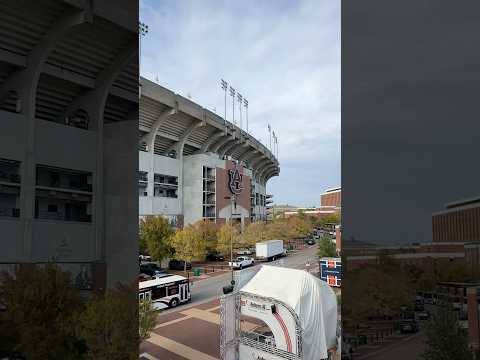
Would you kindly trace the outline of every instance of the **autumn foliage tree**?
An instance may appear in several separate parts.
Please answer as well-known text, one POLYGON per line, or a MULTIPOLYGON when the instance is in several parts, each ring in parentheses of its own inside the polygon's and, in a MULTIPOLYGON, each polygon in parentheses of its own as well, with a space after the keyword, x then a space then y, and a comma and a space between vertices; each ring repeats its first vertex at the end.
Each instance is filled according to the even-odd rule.
POLYGON ((217 239, 218 225, 213 222, 209 220, 200 220, 193 224, 193 231, 195 231, 197 236, 201 238, 201 240, 205 245, 207 253, 216 249, 217 239))
POLYGON ((173 253, 173 249, 171 245, 171 241, 174 235, 174 231, 166 218, 162 216, 147 216, 140 220, 139 230, 140 248, 140 252, 145 251, 154 259, 160 261, 172 255, 173 253))
POLYGON ((177 259, 184 260, 184 270, 186 273, 186 263, 198 258, 203 258, 207 251, 207 247, 206 238, 197 230, 195 226, 189 225, 183 229, 176 232, 172 239, 171 244, 175 251, 175 256, 177 259))
POLYGON ((119 286, 115 288, 107 290, 105 294, 99 294, 91 298, 87 301, 85 309, 79 317, 78 332, 80 338, 83 339, 87 347, 86 359, 104 359, 121 360, 138 359, 138 347, 140 343, 138 309, 138 284, 130 286, 119 286))
POLYGON ((223 224, 219 229, 217 236, 217 241, 216 250, 220 253, 225 255, 230 254, 231 243, 234 251, 240 248, 239 242, 239 238, 240 232, 238 226, 233 225, 229 224, 223 224))
POLYGON ((75 336, 77 319, 82 309, 83 304, 78 290, 73 287, 71 278, 69 273, 61 270, 57 265, 49 264, 44 266, 28 265, 18 265, 13 274, 2 272, 0 279, 0 293, 1 301, 5 307, 5 311, 0 312, 0 346, 2 351, 8 352, 15 351, 32 360, 41 359, 78 359, 82 353, 81 341, 75 336))

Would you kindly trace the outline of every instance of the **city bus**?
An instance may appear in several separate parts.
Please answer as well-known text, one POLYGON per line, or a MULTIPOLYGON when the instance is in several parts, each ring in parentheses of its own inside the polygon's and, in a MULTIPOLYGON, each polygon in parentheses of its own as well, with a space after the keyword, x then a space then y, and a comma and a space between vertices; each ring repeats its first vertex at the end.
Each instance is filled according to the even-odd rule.
POLYGON ((138 293, 139 300, 147 299, 151 299, 155 308, 175 307, 191 300, 190 285, 188 279, 182 276, 175 275, 139 282, 139 295, 138 293))

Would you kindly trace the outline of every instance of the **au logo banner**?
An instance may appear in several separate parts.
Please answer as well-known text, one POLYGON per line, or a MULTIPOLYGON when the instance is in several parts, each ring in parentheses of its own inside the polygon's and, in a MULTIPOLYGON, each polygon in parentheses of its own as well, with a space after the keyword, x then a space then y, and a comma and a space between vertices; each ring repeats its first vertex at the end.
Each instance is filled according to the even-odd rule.
POLYGON ((229 176, 229 180, 228 185, 229 183, 229 188, 232 194, 239 195, 243 189, 242 183, 243 179, 243 174, 240 173, 237 167, 233 168, 235 169, 230 169, 228 172, 229 176))

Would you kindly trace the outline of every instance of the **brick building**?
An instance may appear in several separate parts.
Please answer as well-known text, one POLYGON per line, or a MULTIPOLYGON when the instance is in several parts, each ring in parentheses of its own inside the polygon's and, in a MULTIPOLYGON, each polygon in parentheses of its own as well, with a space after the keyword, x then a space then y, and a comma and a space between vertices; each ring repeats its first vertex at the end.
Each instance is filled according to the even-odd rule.
POLYGON ((458 241, 467 242, 480 241, 480 197, 477 198, 462 200, 450 203, 445 206, 445 210, 432 214, 432 238, 434 242, 451 241, 458 241))

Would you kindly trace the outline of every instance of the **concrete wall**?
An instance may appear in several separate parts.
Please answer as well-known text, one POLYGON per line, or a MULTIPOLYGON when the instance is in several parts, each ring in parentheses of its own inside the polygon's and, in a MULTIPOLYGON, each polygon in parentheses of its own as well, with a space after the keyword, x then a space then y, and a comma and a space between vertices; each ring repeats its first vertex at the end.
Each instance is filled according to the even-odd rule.
POLYGON ((221 168, 225 166, 224 161, 219 159, 217 155, 209 153, 207 154, 198 154, 184 157, 183 170, 183 206, 184 224, 187 225, 195 222, 203 218, 203 166, 214 168, 221 168))
POLYGON ((107 286, 112 286, 119 282, 126 283, 135 282, 138 275, 138 190, 138 147, 138 139, 136 135, 138 130, 138 122, 136 118, 135 120, 109 124, 105 125, 104 134, 104 160, 105 218, 105 259, 107 266, 107 286))
POLYGON ((152 158, 152 154, 140 150, 139 155, 139 171, 145 171, 149 173, 149 182, 153 182, 148 187, 148 196, 139 196, 139 216, 162 214, 169 215, 178 215, 180 212, 180 199, 178 198, 157 197, 153 196, 153 185, 154 173, 179 177, 179 160, 164 156, 153 154, 153 160, 152 158), (150 166, 153 162, 153 168, 150 166))

